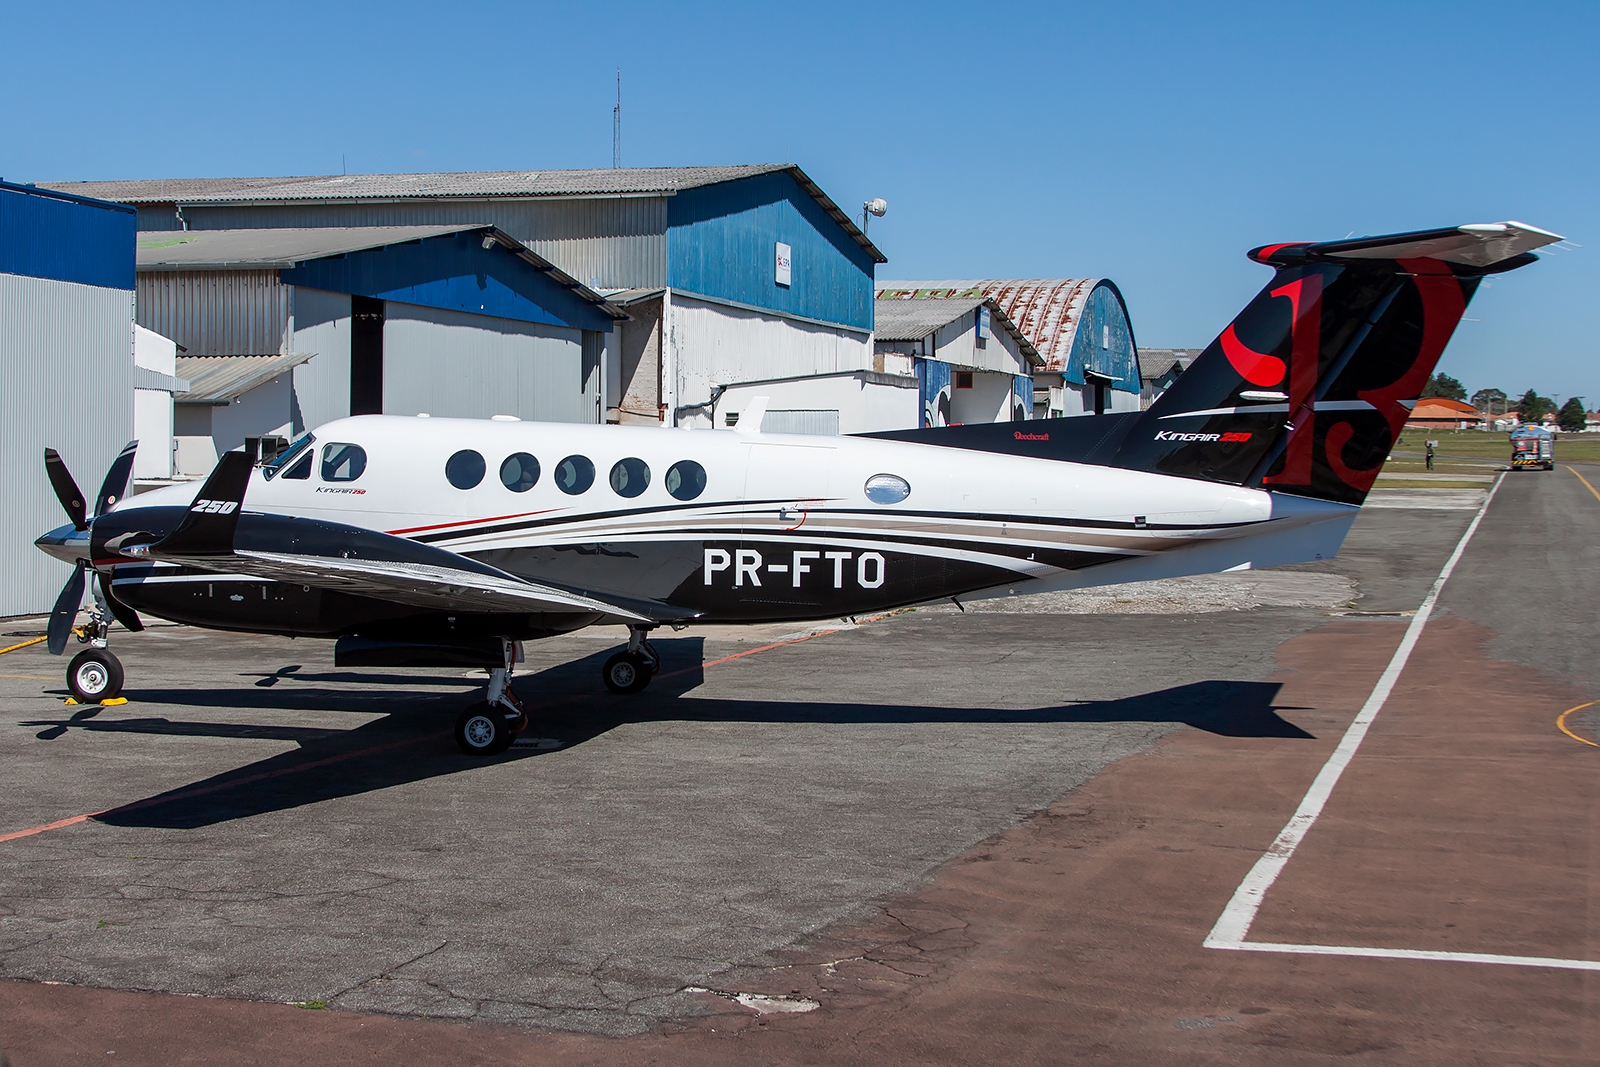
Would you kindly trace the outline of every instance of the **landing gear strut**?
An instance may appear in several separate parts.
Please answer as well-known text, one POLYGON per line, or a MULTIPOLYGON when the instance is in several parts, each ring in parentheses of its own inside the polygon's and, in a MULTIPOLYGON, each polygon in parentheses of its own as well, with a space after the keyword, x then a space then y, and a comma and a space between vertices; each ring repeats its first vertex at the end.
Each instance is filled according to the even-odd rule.
POLYGON ((88 620, 76 631, 79 641, 91 646, 78 653, 70 662, 66 674, 67 684, 75 699, 81 703, 97 703, 117 697, 123 687, 124 671, 121 662, 108 648, 108 635, 111 616, 102 601, 99 583, 93 584, 95 603, 88 611, 88 620))
POLYGON ((484 756, 497 754, 509 748, 517 735, 527 727, 529 720, 525 705, 510 686, 510 677, 517 657, 517 642, 502 638, 504 666, 490 669, 488 687, 483 701, 470 705, 459 715, 454 728, 457 745, 468 755, 484 756))
POLYGON ((629 694, 643 691, 660 668, 661 660, 646 638, 650 627, 629 626, 630 636, 627 650, 614 655, 607 660, 602 671, 604 683, 611 691, 621 694, 629 694))

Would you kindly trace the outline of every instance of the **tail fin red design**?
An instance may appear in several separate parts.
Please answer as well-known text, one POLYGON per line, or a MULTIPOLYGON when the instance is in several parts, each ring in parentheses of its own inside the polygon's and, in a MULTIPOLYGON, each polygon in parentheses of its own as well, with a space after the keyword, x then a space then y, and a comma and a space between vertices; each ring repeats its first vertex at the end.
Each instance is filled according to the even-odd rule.
POLYGON ((1271 245, 1251 251, 1251 258, 1275 267, 1278 274, 1155 404, 1127 429, 1111 465, 1272 489, 1357 504, 1364 499, 1483 276, 1520 267, 1536 259, 1529 250, 1561 239, 1556 235, 1517 223, 1499 223, 1318 244, 1271 245))

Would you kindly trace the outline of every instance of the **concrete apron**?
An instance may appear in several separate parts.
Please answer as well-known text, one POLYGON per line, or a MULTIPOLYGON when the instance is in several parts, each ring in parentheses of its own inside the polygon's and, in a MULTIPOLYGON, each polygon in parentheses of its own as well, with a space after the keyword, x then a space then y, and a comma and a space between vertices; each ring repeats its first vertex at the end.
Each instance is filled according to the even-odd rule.
MULTIPOLYGON (((924 890, 886 902, 869 923, 830 929, 789 952, 788 966, 736 968, 704 995, 710 1015, 623 1040, 300 1009, 278 1005, 13 983, 3 984, 5 1048, 17 1064, 118 1063, 393 1063, 397 1056, 466 1064, 821 1063, 1042 1063, 1095 1054, 1114 1062, 1319 1063, 1336 1054, 1378 1062, 1591 1063, 1600 1049, 1600 974, 1538 967, 1208 950, 1201 943, 1246 872, 1283 826, 1387 663, 1405 628, 1398 620, 1337 621, 1280 645, 1277 712, 1313 737, 1231 737, 1187 729, 1112 767, 1036 816, 944 865, 924 890)), ((1430 623, 1391 697, 1318 821, 1266 897, 1249 940, 1598 959, 1596 834, 1600 751, 1556 730, 1559 713, 1594 697, 1485 655, 1486 629, 1448 616, 1430 623)))

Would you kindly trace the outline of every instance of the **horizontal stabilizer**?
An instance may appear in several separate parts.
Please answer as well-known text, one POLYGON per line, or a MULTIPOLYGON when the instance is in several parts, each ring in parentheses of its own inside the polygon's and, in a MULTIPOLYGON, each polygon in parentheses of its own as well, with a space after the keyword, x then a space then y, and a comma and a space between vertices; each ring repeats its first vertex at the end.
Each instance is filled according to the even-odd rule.
POLYGON ((1249 258, 1274 265, 1285 265, 1291 261, 1318 260, 1379 260, 1430 259, 1469 267, 1488 268, 1565 239, 1559 235, 1515 221, 1493 223, 1465 224, 1455 227, 1316 243, 1297 243, 1268 245, 1250 251, 1249 258))

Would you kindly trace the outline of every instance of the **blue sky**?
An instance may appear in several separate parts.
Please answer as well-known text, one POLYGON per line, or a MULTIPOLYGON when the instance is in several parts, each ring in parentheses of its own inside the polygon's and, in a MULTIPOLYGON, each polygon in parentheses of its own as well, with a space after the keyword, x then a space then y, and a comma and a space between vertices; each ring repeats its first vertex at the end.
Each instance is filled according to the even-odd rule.
POLYGON ((1600 18, 1592 4, 1389 3, 753 5, 313 4, 9 5, 0 133, 0 175, 14 181, 609 166, 615 70, 622 67, 626 166, 797 161, 848 211, 879 195, 891 206, 871 232, 889 258, 880 279, 1107 275, 1124 290, 1142 346, 1205 345, 1267 278, 1241 254, 1255 244, 1518 218, 1587 246, 1556 253, 1480 292, 1440 366, 1469 385, 1600 400, 1600 258, 1597 146, 1600 18))

